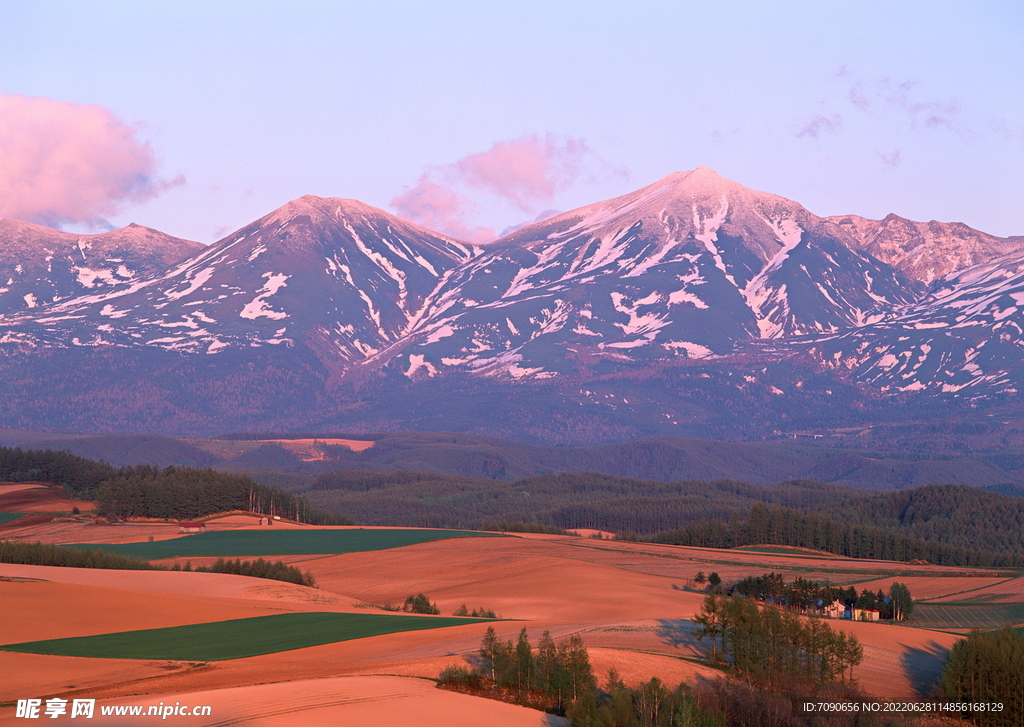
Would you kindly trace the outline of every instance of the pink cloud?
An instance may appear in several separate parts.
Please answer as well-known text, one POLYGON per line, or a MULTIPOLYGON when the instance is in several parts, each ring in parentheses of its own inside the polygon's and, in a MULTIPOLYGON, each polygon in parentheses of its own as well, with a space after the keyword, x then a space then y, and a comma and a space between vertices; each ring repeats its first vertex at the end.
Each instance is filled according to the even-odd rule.
POLYGON ((423 175, 413 187, 391 201, 391 205, 401 217, 424 227, 441 232, 455 238, 471 242, 484 242, 492 240, 496 237, 494 230, 483 227, 473 227, 466 224, 465 218, 472 210, 474 206, 470 200, 442 184, 432 181, 428 173, 423 175))
POLYGON ((898 148, 889 154, 884 154, 880 152, 875 153, 883 164, 893 169, 902 163, 901 152, 898 148))
POLYGON ((527 213, 535 210, 536 204, 550 202, 558 191, 570 188, 581 176, 588 161, 596 158, 584 140, 558 137, 548 134, 542 139, 535 134, 514 140, 497 142, 487 151, 469 155, 450 166, 448 171, 468 186, 502 197, 527 213))
POLYGON ((822 114, 818 114, 807 121, 801 130, 796 133, 797 137, 810 137, 816 139, 820 137, 822 133, 836 133, 842 126, 842 117, 837 114, 828 115, 822 114))
POLYGON ((453 163, 429 168, 413 187, 392 201, 391 206, 403 217, 424 226, 470 242, 482 242, 494 239, 495 233, 490 228, 469 226, 467 219, 476 209, 474 202, 455 188, 468 192, 480 192, 508 203, 521 211, 532 215, 551 205, 557 193, 568 189, 581 181, 595 181, 601 176, 626 174, 621 170, 613 170, 581 139, 546 134, 495 142, 489 150, 468 155, 453 163))
POLYGON ((846 97, 851 103, 862 111, 869 112, 879 107, 893 109, 903 112, 914 126, 921 124, 927 127, 944 127, 957 132, 956 121, 962 108, 956 101, 923 100, 916 97, 918 82, 908 81, 896 83, 887 77, 870 84, 858 81, 852 84, 846 97))
POLYGON ((135 138, 137 129, 120 121, 110 111, 98 106, 69 103, 42 98, 0 94, 0 216, 46 224, 79 223, 102 225, 104 217, 115 213, 125 204, 145 201, 184 181, 181 177, 166 183, 156 177, 157 162, 150 145, 135 138))

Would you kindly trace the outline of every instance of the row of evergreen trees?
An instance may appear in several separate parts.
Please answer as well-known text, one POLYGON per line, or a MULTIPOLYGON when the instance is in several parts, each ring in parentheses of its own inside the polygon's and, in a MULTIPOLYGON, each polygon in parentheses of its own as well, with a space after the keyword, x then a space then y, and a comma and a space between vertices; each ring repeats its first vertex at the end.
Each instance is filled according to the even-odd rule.
MULTIPOLYGON (((288 565, 281 561, 272 562, 259 558, 254 561, 247 561, 219 558, 213 564, 206 566, 199 566, 193 570, 201 572, 225 573, 253 577, 276 580, 313 588, 317 587, 313 573, 301 571, 298 567, 288 565)), ((191 568, 182 568, 177 565, 170 570, 190 570, 191 568)))
POLYGON ((626 686, 613 668, 609 673, 607 680, 603 688, 585 696, 572 711, 572 727, 726 727, 728 720, 724 714, 702 709, 692 690, 681 682, 675 689, 670 689, 656 676, 634 688, 626 686))
POLYGON ((26 565, 52 565, 70 568, 106 568, 114 570, 194 570, 213 573, 232 573, 238 575, 249 575, 253 578, 290 583, 316 588, 316 582, 311 572, 303 572, 293 565, 287 565, 282 561, 272 563, 261 558, 249 561, 217 559, 214 563, 193 568, 189 562, 182 566, 176 563, 171 567, 155 564, 150 561, 107 552, 94 548, 72 548, 44 543, 20 543, 16 541, 0 541, 0 563, 18 563, 26 565))
POLYGON ((24 481, 43 482, 68 487, 76 496, 83 495, 83 499, 94 499, 95 488, 102 482, 116 475, 117 470, 108 464, 96 462, 61 451, 43 450, 23 450, 19 448, 0 447, 0 481, 20 482, 24 481))
POLYGON ((708 593, 699 613, 693 617, 698 639, 710 638, 710 655, 713 661, 723 661, 757 683, 771 684, 774 680, 796 678, 822 683, 852 679, 852 669, 863 659, 863 650, 855 636, 834 631, 826 622, 816 619, 802 619, 793 613, 775 608, 759 608, 753 601, 737 597, 727 598, 708 593))
POLYGON ((34 543, 0 540, 0 562, 17 564, 68 567, 131 570, 162 570, 162 567, 152 564, 146 560, 115 554, 92 548, 79 549, 38 542, 34 543))
POLYGON ((69 497, 97 502, 98 514, 122 519, 136 517, 191 519, 214 513, 240 509, 295 519, 301 522, 330 525, 354 525, 350 519, 313 507, 303 498, 281 490, 260 485, 248 478, 207 469, 169 466, 165 468, 143 465, 116 468, 63 452, 0 447, 0 481, 38 481, 61 486, 69 497))
POLYGON ((973 632, 965 639, 957 642, 949 655, 939 682, 939 689, 948 702, 993 705, 1001 705, 1001 709, 966 709, 961 712, 961 716, 985 727, 1007 727, 1020 725, 1024 719, 1024 635, 1021 631, 1007 627, 995 632, 973 632))
MULTIPOLYGON (((1003 554, 948 545, 932 540, 923 540, 876 527, 852 525, 790 509, 755 503, 746 518, 723 521, 700 521, 674 530, 661 532, 650 538, 650 542, 716 548, 728 548, 766 543, 815 549, 855 558, 904 561, 919 560, 946 566, 1024 567, 1024 553, 1003 554)), ((622 539, 640 539, 637 534, 621 534, 622 539)))
POLYGON ((1007 496, 973 487, 946 484, 933 485, 859 497, 817 508, 818 514, 832 519, 888 529, 897 528, 907 536, 942 541, 950 545, 996 552, 1024 552, 1024 498, 1007 496))
POLYGON ((184 565, 176 564, 170 568, 144 560, 91 548, 74 548, 38 542, 32 543, 13 541, 0 541, 0 562, 6 563, 66 567, 126 570, 163 570, 225 573, 290 582, 309 587, 317 587, 313 575, 279 561, 272 563, 261 558, 255 561, 227 560, 220 558, 211 565, 192 568, 191 563, 184 565))

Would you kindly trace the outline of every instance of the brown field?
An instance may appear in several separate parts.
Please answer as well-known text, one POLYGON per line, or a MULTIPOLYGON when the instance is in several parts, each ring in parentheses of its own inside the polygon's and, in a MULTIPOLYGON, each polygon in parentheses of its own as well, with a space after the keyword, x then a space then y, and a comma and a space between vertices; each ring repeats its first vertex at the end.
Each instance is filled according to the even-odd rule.
POLYGON ((74 506, 83 512, 95 509, 95 505, 91 502, 73 500, 63 495, 60 491, 42 487, 24 486, 13 485, 13 489, 6 489, 0 493, 0 512, 18 512, 31 513, 54 512, 70 512, 74 506))
MULTIPOLYGON (((432 682, 400 676, 361 676, 293 681, 216 690, 152 694, 136 698, 105 700, 104 704, 152 706, 163 704, 208 705, 212 713, 207 719, 219 725, 244 725, 256 727, 289 727, 293 725, 370 725, 386 727, 472 727, 496 725, 511 727, 553 727, 567 723, 563 719, 532 710, 491 700, 436 689, 432 682)), ((88 723, 99 726, 125 724, 125 718, 97 716, 88 723)), ((193 725, 203 723, 202 719, 190 716, 177 718, 193 725)))
POLYGON ((973 589, 959 593, 945 594, 932 598, 931 601, 938 603, 955 601, 976 602, 1024 602, 1024 576, 1010 579, 1004 579, 984 586, 980 583, 973 589))
POLYGON ((46 487, 46 485, 37 483, 9 483, 5 484, 0 484, 0 497, 9 493, 15 492, 28 489, 37 489, 46 487))
MULTIPOLYGON (((989 588, 996 587, 1008 580, 1004 577, 931 577, 910 576, 906 577, 891 577, 858 583, 856 587, 859 592, 865 589, 874 592, 879 590, 888 591, 893 582, 901 582, 908 586, 914 600, 941 600, 945 598, 952 600, 968 600, 976 593, 987 592, 989 588)), ((1024 601, 1024 580, 1016 579, 1010 581, 1006 590, 1010 600, 1024 601)))
POLYGON ((277 439, 255 440, 223 440, 189 439, 182 440, 202 450, 224 458, 234 457, 254 450, 265 444, 275 444, 297 455, 305 461, 317 461, 326 459, 324 454, 317 445, 342 446, 358 453, 375 445, 374 441, 328 438, 326 439, 277 439))
MULTIPOLYGON (((320 590, 239 576, 188 572, 130 572, 0 565, 0 593, 6 617, 0 625, 0 643, 193 623, 293 611, 361 612, 423 592, 448 615, 461 605, 492 609, 508 620, 494 623, 501 638, 514 639, 524 625, 535 645, 545 629, 556 638, 579 632, 588 646, 599 681, 613 667, 632 685, 656 675, 668 684, 714 678, 719 672, 699 662, 704 646, 694 638, 688 619, 699 610, 704 594, 693 589, 694 573, 717 571, 726 582, 770 571, 876 590, 896 580, 906 583, 915 597, 937 598, 980 587, 1024 602, 1020 580, 1008 582, 995 571, 861 561, 806 554, 792 555, 625 543, 564 536, 531 535, 527 537, 443 540, 376 552, 282 558, 315 575, 320 590)), ((0 688, 0 702, 31 696, 90 696, 107 703, 154 703, 167 700, 216 705, 212 722, 276 725, 322 722, 353 724, 554 724, 537 712, 434 689, 430 679, 449 663, 473 664, 486 622, 442 629, 392 634, 198 666, 182 663, 54 657, 0 652, 0 673, 16 675, 0 688)), ((915 699, 931 688, 956 634, 894 625, 834 621, 832 626, 855 633, 864 646, 865 660, 854 672, 863 689, 880 698, 915 699)), ((156 523, 98 526, 75 523, 50 523, 23 529, 22 538, 66 542, 125 541, 176 535, 176 525, 156 523)), ((238 513, 210 521, 212 528, 250 527, 250 517, 238 513)), ((0 721, 11 710, 0 707, 0 721)))

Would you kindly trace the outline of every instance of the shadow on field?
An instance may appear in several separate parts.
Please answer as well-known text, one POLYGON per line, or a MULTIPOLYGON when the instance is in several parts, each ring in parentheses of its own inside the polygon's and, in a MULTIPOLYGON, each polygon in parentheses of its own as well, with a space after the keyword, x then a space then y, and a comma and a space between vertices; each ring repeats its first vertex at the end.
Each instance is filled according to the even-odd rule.
POLYGON ((936 684, 943 668, 948 650, 935 642, 931 643, 921 648, 909 647, 902 657, 902 665, 910 683, 920 696, 926 696, 936 684))
POLYGON ((687 619, 658 619, 655 632, 662 642, 675 648, 688 647, 694 649, 700 649, 702 645, 696 638, 693 623, 687 619))

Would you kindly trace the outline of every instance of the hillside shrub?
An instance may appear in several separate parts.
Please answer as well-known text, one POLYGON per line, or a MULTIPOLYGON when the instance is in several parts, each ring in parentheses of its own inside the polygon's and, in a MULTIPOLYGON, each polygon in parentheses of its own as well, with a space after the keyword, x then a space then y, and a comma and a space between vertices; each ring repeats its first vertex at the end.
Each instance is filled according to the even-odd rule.
POLYGON ((434 615, 439 615, 440 611, 436 604, 431 602, 422 592, 414 596, 409 596, 405 601, 401 610, 405 612, 434 615))

